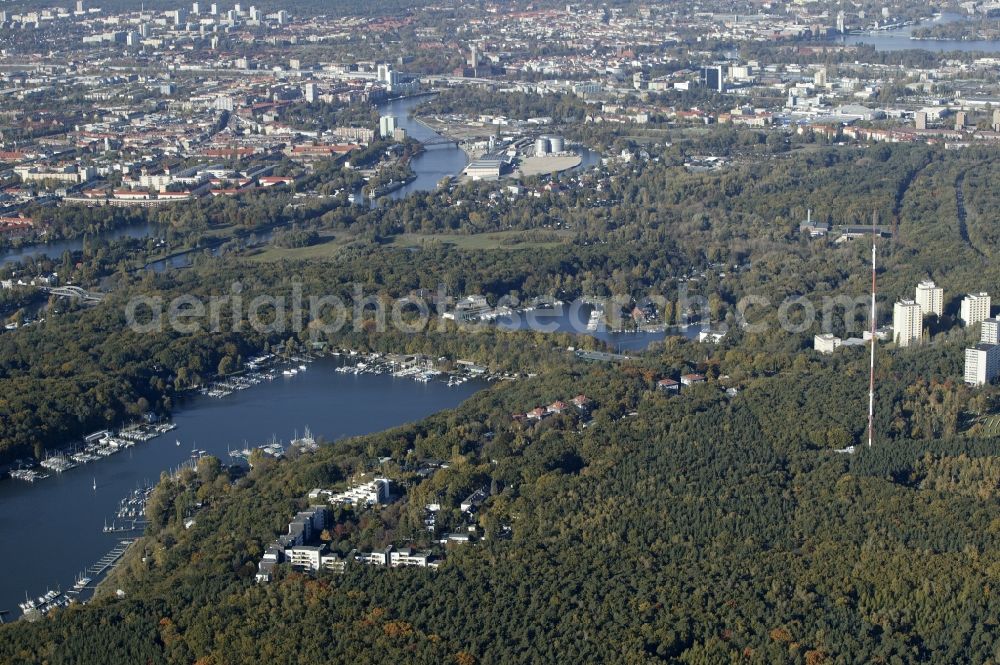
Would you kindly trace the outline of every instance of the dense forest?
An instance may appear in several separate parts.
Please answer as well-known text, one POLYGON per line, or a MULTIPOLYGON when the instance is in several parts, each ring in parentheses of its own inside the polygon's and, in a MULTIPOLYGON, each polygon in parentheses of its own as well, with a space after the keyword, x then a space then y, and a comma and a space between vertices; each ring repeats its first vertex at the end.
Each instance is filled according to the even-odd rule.
POLYGON ((670 398, 653 389, 653 379, 691 366, 673 349, 620 368, 573 364, 478 394, 458 409, 400 429, 335 444, 294 460, 258 465, 242 479, 206 461, 195 470, 162 481, 148 511, 154 525, 95 601, 41 621, 0 628, 0 658, 7 662, 237 663, 260 657, 346 663, 378 656, 418 663, 545 662, 567 657, 579 662, 682 663, 998 662, 993 585, 1000 511, 996 498, 997 450, 993 441, 959 438, 880 440, 877 447, 848 457, 826 446, 863 418, 863 390, 848 390, 843 373, 861 374, 862 362, 815 362, 752 381, 736 397, 726 397, 715 381, 670 398), (379 456, 392 457, 380 471, 404 477, 403 459, 448 459, 448 468, 407 489, 403 500, 370 514, 337 516, 342 527, 330 536, 339 548, 412 542, 424 502, 433 496, 450 506, 485 481, 493 487, 478 520, 482 540, 447 550, 445 564, 436 571, 348 566, 346 574, 311 577, 284 570, 271 585, 253 583, 255 560, 313 486, 326 486, 378 465, 379 456), (511 420, 510 413, 582 391, 597 403, 590 426, 582 429, 573 415, 526 426, 511 420), (186 530, 181 520, 197 503, 196 525, 186 530))

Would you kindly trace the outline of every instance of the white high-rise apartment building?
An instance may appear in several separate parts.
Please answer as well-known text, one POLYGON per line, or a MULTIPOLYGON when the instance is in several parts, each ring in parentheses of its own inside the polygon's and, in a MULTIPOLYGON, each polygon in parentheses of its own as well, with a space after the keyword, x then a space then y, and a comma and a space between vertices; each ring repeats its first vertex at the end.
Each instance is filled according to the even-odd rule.
POLYGON ((380 118, 380 137, 392 139, 394 136, 397 125, 397 118, 392 115, 385 115, 380 118))
POLYGON ((917 344, 922 340, 922 314, 920 306, 912 300, 905 299, 895 303, 893 311, 893 330, 894 340, 898 346, 905 347, 917 344))
POLYGON ((986 318, 982 322, 980 343, 989 344, 995 345, 1000 344, 1000 318, 986 318))
POLYGON ((943 289, 939 287, 931 280, 926 280, 919 283, 916 288, 915 301, 920 306, 923 317, 934 314, 940 317, 943 313, 943 289))
POLYGON ((982 321, 990 317, 991 303, 991 298, 985 291, 977 294, 969 294, 961 301, 961 318, 965 326, 969 326, 982 321))
POLYGON ((975 347, 966 349, 964 379, 966 383, 975 386, 980 386, 992 382, 1000 373, 1000 346, 988 344, 980 344, 975 347))

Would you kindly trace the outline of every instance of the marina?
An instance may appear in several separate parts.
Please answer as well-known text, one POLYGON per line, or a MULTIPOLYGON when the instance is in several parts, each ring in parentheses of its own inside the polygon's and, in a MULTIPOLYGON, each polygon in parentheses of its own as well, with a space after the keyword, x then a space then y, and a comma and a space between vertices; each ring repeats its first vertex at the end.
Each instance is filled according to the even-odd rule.
POLYGON ((120 501, 118 508, 110 523, 106 519, 103 528, 103 533, 117 533, 140 532, 145 528, 147 521, 145 514, 145 508, 154 487, 150 485, 135 488, 120 501))
MULTIPOLYGON (((410 422, 455 406, 484 386, 485 382, 469 377, 459 385, 448 386, 448 374, 423 382, 385 372, 337 372, 337 368, 362 362, 386 365, 387 357, 348 352, 294 363, 307 365, 308 371, 297 371, 294 380, 264 380, 249 389, 238 390, 220 400, 196 392, 180 400, 172 415, 173 431, 106 456, 97 456, 101 463, 86 464, 86 468, 57 473, 39 467, 30 473, 46 477, 42 482, 8 479, 0 480, 0 500, 6 508, 4 521, 0 521, 0 539, 9 543, 24 542, 25 534, 31 534, 31 547, 9 547, 0 552, 0 564, 11 573, 0 578, 0 610, 12 610, 16 615, 27 594, 36 600, 50 589, 63 589, 63 595, 83 600, 108 569, 107 555, 118 549, 122 541, 135 539, 144 527, 136 507, 121 504, 136 490, 156 481, 162 472, 195 465, 198 456, 210 454, 230 464, 240 461, 229 453, 278 443, 286 455, 290 446, 320 445, 344 437, 365 434, 410 422), (73 588, 82 577, 91 578, 79 591, 73 588), (37 529, 39 523, 54 525, 47 529, 37 529), (67 538, 74 544, 68 551, 67 538)), ((274 359, 247 362, 248 371, 265 372, 273 370, 274 359)), ((77 452, 87 452, 87 442, 77 452)), ((110 435, 122 439, 122 431, 110 435)))
POLYGON ((70 598, 58 590, 48 590, 44 595, 34 599, 26 598, 26 600, 19 605, 23 615, 27 617, 44 615, 59 607, 63 607, 72 602, 70 598))
MULTIPOLYGON (((139 443, 150 441, 176 428, 175 424, 169 422, 152 425, 144 424, 131 424, 114 433, 106 430, 88 435, 81 444, 75 445, 69 452, 48 456, 37 464, 41 467, 58 475, 82 465, 97 461, 128 449, 139 443)), ((31 483, 51 477, 50 473, 35 470, 23 464, 9 472, 10 478, 31 483)))

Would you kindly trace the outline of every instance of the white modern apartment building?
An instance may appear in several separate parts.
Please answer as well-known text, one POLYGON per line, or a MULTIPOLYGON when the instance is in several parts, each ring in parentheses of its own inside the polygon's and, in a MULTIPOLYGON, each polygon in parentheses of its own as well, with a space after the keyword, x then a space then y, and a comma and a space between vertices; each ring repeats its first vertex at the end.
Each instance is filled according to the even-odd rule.
POLYGON ((995 345, 1000 344, 1000 318, 987 318, 982 321, 980 343, 989 344, 995 345))
POLYGON ((314 489, 308 495, 311 500, 326 498, 332 504, 343 504, 366 505, 386 504, 392 501, 391 481, 386 478, 376 478, 370 481, 353 486, 342 492, 335 494, 332 490, 314 489))
POLYGON ((385 139, 389 139, 393 138, 397 125, 397 117, 390 115, 385 115, 380 118, 380 136, 385 139))
POLYGON ((369 565, 394 567, 425 567, 436 568, 439 564, 429 551, 416 551, 409 547, 397 549, 391 545, 380 551, 362 552, 355 555, 356 561, 369 565))
POLYGON ((991 303, 991 299, 987 292, 979 292, 981 293, 968 295, 961 301, 961 318, 965 326, 969 326, 982 321, 990 317, 991 303))
POLYGON ((814 349, 821 353, 828 354, 832 354, 836 349, 840 347, 842 343, 842 339, 830 333, 826 333, 822 334, 818 334, 814 336, 814 349))
POLYGON ((919 344, 922 339, 922 331, 923 317, 921 308, 915 301, 903 299, 895 303, 893 311, 893 330, 894 340, 898 346, 903 347, 919 344))
POLYGON ((915 301, 920 307, 923 316, 934 314, 940 317, 943 313, 943 289, 937 286, 933 280, 926 280, 919 283, 916 288, 915 301))
POLYGON ((975 347, 966 349, 964 379, 966 383, 975 386, 981 386, 991 382, 1000 374, 1000 346, 988 344, 980 344, 975 347))
POLYGON ((285 549, 284 554, 286 559, 294 569, 309 571, 315 571, 320 569, 322 555, 326 549, 326 545, 299 545, 294 547, 285 549))

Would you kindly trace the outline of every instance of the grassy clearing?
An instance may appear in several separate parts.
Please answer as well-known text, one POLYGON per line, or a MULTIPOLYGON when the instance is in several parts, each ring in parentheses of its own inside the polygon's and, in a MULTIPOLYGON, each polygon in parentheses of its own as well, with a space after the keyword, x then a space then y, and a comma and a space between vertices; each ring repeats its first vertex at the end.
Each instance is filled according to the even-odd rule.
POLYGON ((313 259, 322 259, 327 260, 336 258, 344 247, 352 241, 353 237, 346 234, 328 234, 321 234, 317 243, 306 247, 292 248, 284 248, 270 245, 248 257, 251 261, 264 262, 273 262, 288 259, 294 260, 313 259))
MULTIPOLYGON (((398 248, 417 248, 439 244, 447 244, 463 250, 484 251, 534 249, 555 247, 567 242, 574 236, 574 232, 569 230, 541 231, 545 239, 541 241, 525 240, 531 235, 521 231, 508 231, 468 235, 456 234, 401 234, 391 238, 390 246, 398 248)), ((335 259, 345 247, 355 240, 352 235, 340 233, 336 234, 324 233, 316 244, 299 248, 283 248, 270 245, 248 256, 248 260, 260 262, 274 262, 284 260, 304 260, 308 259, 329 260, 335 259)))
POLYGON ((468 250, 507 250, 554 247, 564 243, 574 236, 574 232, 569 230, 544 231, 545 237, 552 239, 539 242, 521 239, 525 237, 525 231, 506 231, 468 235, 452 234, 403 234, 393 237, 392 244, 399 247, 420 247, 428 244, 439 243, 452 245, 459 249, 468 250))

